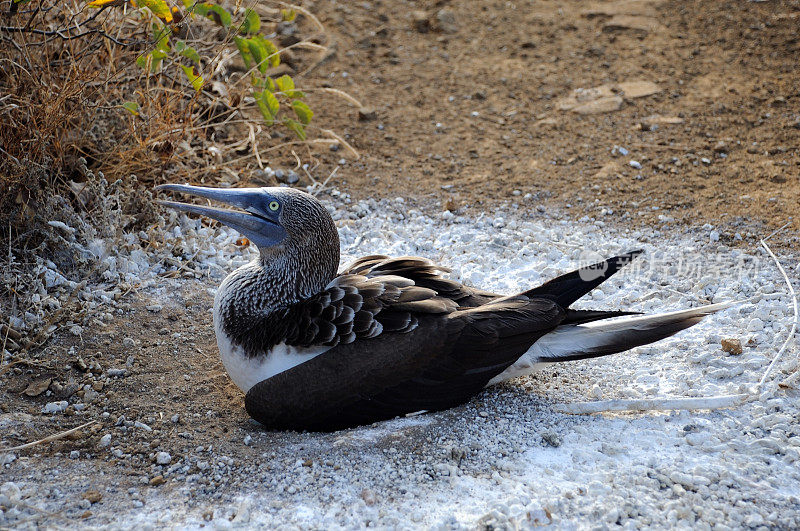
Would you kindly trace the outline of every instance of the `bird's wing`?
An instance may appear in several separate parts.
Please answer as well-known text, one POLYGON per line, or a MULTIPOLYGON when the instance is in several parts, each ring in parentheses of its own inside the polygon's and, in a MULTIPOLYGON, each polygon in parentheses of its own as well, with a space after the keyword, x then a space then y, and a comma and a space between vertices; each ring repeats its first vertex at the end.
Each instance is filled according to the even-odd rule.
POLYGON ((556 327, 564 319, 564 310, 553 301, 520 296, 501 300, 478 308, 455 311, 448 314, 418 315, 418 327, 411 333, 385 333, 367 341, 343 343, 308 361, 254 385, 246 395, 245 404, 250 415, 270 429, 334 430, 377 421, 422 410, 441 410, 463 403, 485 386, 487 382, 514 362, 539 338, 556 327))
POLYGON ((232 341, 247 352, 255 354, 267 352, 274 346, 282 343, 296 347, 331 346, 351 343, 357 339, 370 339, 386 333, 405 333, 415 329, 418 324, 418 316, 430 314, 447 314, 457 310, 457 304, 447 297, 439 296, 435 290, 415 285, 411 279, 394 275, 384 275, 369 277, 356 274, 345 274, 337 277, 321 292, 284 308, 248 321, 247 325, 228 331, 232 341))
POLYGON ((445 278, 440 273, 449 273, 451 269, 439 265, 426 258, 410 256, 405 256, 393 258, 383 255, 372 255, 359 258, 346 266, 340 274, 354 274, 363 275, 369 278, 386 275, 403 277, 411 280, 418 286, 434 290, 441 296, 457 301, 460 307, 477 307, 499 297, 499 295, 483 290, 466 286, 454 280, 445 278))

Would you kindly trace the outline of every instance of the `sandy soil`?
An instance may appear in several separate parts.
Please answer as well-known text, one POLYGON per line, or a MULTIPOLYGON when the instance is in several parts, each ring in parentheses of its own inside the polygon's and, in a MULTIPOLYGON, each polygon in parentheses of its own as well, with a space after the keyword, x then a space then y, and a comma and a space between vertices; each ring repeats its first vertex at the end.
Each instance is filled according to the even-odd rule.
MULTIPOLYGON (((422 2, 314 3, 314 9, 332 31, 339 53, 316 72, 314 77, 351 93, 378 112, 375 121, 356 122, 357 112, 320 113, 320 119, 349 134, 364 158, 339 174, 341 183, 358 196, 407 194, 436 200, 450 208, 488 208, 517 191, 534 195, 535 204, 557 209, 570 205, 574 216, 606 217, 628 224, 659 224, 670 218, 692 227, 709 223, 723 228, 723 236, 762 234, 791 220, 793 229, 783 238, 796 246, 800 200, 800 78, 797 67, 800 6, 796 1, 754 3, 735 1, 664 2, 660 1, 560 2, 547 0, 532 2, 422 2), (572 91, 602 86, 622 95, 618 110, 587 115, 561 109, 572 91), (655 83, 652 96, 626 97, 619 84, 637 81, 655 83)), ((322 157, 331 167, 339 156, 322 157)), ((331 99, 331 107, 341 111, 341 103, 331 99)))
MULTIPOLYGON (((800 186, 800 81, 797 67, 800 2, 678 1, 558 2, 385 2, 318 2, 306 4, 330 31, 338 53, 310 74, 308 82, 346 90, 376 112, 359 120, 358 113, 320 95, 313 101, 319 123, 345 134, 363 157, 340 168, 335 186, 356 198, 402 196, 437 210, 477 213, 514 200, 531 211, 632 227, 657 226, 670 233, 694 232, 707 223, 716 227, 723 244, 746 245, 788 222, 792 225, 776 238, 775 248, 790 252, 798 249, 800 186)), ((208 312, 211 302, 205 281, 189 280, 169 296, 133 290, 122 301, 130 308, 109 327, 90 326, 76 335, 61 332, 29 363, 19 365, 4 376, 0 394, 4 445, 22 444, 94 419, 99 422, 68 439, 51 443, 6 465, 41 471, 43 462, 58 483, 60 463, 76 451, 87 466, 72 488, 136 502, 139 488, 169 489, 154 461, 165 448, 174 455, 198 454, 197 446, 220 446, 240 463, 264 453, 241 442, 248 436, 262 441, 261 430, 246 417, 239 393, 219 366, 208 312), (40 413, 44 404, 71 396, 100 404, 89 416, 74 417, 74 405, 55 417, 40 413), (113 425, 113 447, 124 437, 120 458, 108 460, 96 446, 113 425)), ((90 501, 62 513, 32 518, 32 524, 61 525, 92 517, 96 506, 90 501)), ((194 494, 207 501, 227 479, 201 481, 194 494)), ((341 152, 318 152, 323 176, 339 163, 341 152)), ((268 443, 278 449, 291 436, 272 434, 268 443)), ((270 160, 273 167, 291 167, 294 158, 270 160)))

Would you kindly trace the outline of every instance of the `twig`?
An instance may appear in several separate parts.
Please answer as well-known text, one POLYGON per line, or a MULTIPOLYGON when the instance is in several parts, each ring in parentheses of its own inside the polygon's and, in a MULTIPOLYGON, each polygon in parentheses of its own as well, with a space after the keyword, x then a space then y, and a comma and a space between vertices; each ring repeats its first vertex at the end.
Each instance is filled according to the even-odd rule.
POLYGON ((347 142, 343 138, 333 131, 329 129, 320 128, 319 130, 323 133, 328 135, 346 147, 352 154, 356 160, 360 160, 360 154, 347 142))
POLYGON ((779 228, 774 231, 761 241, 762 244, 770 239, 774 236, 779 233, 792 224, 792 222, 787 222, 779 228))
POLYGON ((328 87, 320 87, 316 88, 304 89, 305 91, 310 92, 318 91, 332 94, 341 97, 355 106, 361 108, 363 106, 360 101, 348 93, 342 90, 328 87))
POLYGON ((20 450, 44 443, 50 442, 64 438, 82 429, 99 422, 94 420, 93 420, 72 429, 49 436, 42 439, 10 448, 0 448, 0 452, 8 452, 20 450))
POLYGON ((313 194, 311 195, 316 196, 324 189, 332 177, 336 174, 340 167, 340 166, 337 165, 332 171, 322 184, 318 185, 313 194))
POLYGON ((253 124, 248 122, 247 125, 249 129, 249 138, 252 148, 253 153, 256 159, 259 168, 263 170, 264 166, 261 159, 259 151, 255 132, 253 124))
MULTIPOLYGON (((763 239, 760 243, 775 263, 786 283, 793 302, 793 306, 794 318, 788 335, 782 346, 775 356, 770 364, 767 368, 757 386, 757 390, 760 391, 765 382, 772 370, 787 348, 794 336, 797 329, 798 321, 798 303, 795 291, 784 269, 779 261, 763 239)), ((771 237, 779 231, 776 231, 768 237, 771 237)), ((784 229, 789 224, 783 226, 784 229)))

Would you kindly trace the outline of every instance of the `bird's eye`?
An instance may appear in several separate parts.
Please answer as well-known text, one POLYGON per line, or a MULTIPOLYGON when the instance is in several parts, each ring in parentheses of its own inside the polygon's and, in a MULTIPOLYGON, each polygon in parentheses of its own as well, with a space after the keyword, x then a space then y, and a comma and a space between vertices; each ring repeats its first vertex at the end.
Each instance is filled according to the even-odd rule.
POLYGON ((274 212, 278 210, 279 208, 279 203, 276 201, 271 201, 268 206, 269 206, 269 209, 274 212))

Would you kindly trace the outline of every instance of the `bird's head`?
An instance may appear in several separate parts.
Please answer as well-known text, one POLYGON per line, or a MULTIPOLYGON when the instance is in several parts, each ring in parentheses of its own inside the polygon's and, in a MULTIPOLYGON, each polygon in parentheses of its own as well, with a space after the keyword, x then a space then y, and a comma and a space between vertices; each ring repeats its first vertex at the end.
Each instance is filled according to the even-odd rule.
POLYGON ((320 289, 335 276, 339 260, 339 244, 338 233, 330 214, 316 198, 304 192, 286 187, 272 187, 227 189, 171 184, 157 186, 155 190, 180 192, 208 199, 236 207, 240 210, 225 209, 171 201, 159 201, 166 206, 186 212, 210 217, 236 230, 258 247, 264 266, 274 265, 283 269, 283 273, 302 282, 301 291, 320 289))

